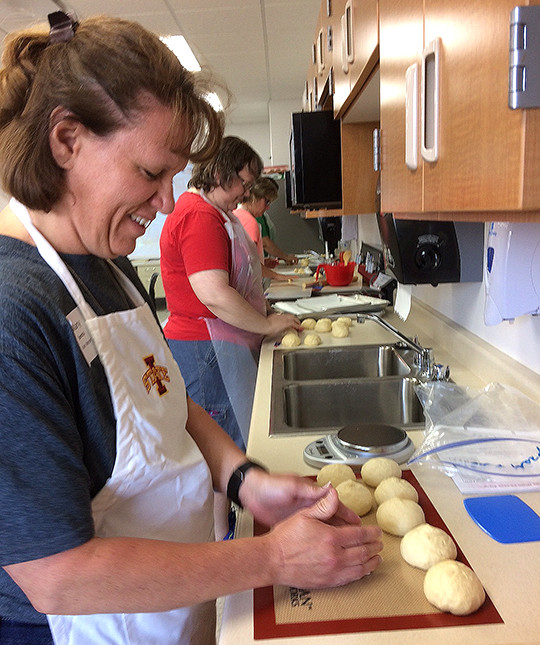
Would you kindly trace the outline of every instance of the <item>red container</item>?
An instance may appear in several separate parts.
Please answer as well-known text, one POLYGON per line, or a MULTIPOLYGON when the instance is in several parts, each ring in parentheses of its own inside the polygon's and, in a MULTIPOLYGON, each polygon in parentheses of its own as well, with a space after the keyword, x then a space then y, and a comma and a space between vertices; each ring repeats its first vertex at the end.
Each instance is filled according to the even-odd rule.
POLYGON ((327 283, 332 286, 344 286, 349 285, 352 281, 356 264, 352 261, 347 264, 340 263, 328 264, 322 264, 318 266, 315 279, 318 280, 320 269, 324 270, 327 283))

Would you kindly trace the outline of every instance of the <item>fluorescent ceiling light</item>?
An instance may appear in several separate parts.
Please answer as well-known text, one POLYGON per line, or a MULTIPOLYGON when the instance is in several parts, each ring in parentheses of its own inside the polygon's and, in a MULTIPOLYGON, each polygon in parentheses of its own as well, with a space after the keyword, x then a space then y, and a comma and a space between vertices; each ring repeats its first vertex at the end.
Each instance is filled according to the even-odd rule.
POLYGON ((159 39, 166 44, 177 57, 186 69, 193 72, 200 71, 201 67, 183 35, 174 35, 172 36, 162 37, 159 39))
POLYGON ((207 94, 206 93, 206 98, 215 111, 223 111, 223 106, 218 96, 215 92, 211 92, 207 94))
MULTIPOLYGON (((166 44, 177 57, 185 68, 189 71, 194 72, 201 71, 201 67, 183 35, 174 35, 172 36, 160 37, 160 40, 166 44)), ((216 111, 223 111, 223 106, 218 96, 215 92, 206 93, 206 99, 216 111)))

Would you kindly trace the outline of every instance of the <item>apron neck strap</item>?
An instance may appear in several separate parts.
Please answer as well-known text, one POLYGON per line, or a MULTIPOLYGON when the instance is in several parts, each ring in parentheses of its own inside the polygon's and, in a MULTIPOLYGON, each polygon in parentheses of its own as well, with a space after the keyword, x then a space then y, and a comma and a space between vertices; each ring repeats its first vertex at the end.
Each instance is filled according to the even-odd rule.
MULTIPOLYGON (((80 289, 66 265, 54 248, 35 226, 26 207, 12 198, 9 203, 11 209, 30 235, 36 245, 38 251, 44 260, 58 276, 61 280, 81 311, 82 315, 87 320, 97 316, 85 299, 80 289)), ((113 269, 124 289, 136 305, 144 304, 144 299, 136 288, 118 267, 111 261, 107 260, 113 269)))

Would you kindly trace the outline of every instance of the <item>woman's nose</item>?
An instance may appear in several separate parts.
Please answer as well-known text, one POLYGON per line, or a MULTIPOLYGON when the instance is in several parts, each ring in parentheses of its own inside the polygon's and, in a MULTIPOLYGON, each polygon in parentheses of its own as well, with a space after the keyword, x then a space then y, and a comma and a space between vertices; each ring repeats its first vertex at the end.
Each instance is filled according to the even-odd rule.
POLYGON ((157 190, 152 197, 152 205, 160 212, 167 214, 171 213, 173 211, 175 204, 172 181, 166 181, 161 182, 157 190))

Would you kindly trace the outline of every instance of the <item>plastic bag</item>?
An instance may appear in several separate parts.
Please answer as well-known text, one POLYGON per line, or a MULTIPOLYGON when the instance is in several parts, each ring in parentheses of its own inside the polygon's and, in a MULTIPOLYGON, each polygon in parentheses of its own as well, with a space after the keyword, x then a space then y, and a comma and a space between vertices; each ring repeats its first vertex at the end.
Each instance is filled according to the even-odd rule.
POLYGON ((410 459, 409 464, 425 464, 443 471, 450 476, 460 471, 472 473, 489 479, 502 476, 516 478, 540 477, 540 406, 514 388, 496 383, 492 383, 482 390, 461 387, 453 383, 441 382, 428 382, 417 385, 416 391, 424 409, 426 420, 426 429, 423 442, 410 459))

